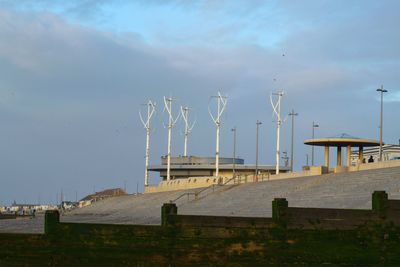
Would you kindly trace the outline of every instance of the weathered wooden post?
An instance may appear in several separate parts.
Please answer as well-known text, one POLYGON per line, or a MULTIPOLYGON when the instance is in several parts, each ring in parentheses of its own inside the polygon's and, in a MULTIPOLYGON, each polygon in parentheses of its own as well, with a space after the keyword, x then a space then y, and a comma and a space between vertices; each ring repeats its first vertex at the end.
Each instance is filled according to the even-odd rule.
POLYGON ((374 191, 372 195, 372 210, 381 216, 385 216, 386 214, 386 212, 389 206, 388 195, 385 191, 374 191))
POLYGON ((45 212, 45 221, 44 226, 45 234, 47 235, 56 233, 58 225, 60 222, 60 215, 58 210, 49 210, 45 212))
POLYGON ((161 224, 162 226, 166 226, 169 224, 168 217, 170 215, 177 215, 177 207, 175 203, 164 203, 161 209, 161 224))
POLYGON ((282 223, 286 222, 286 217, 285 219, 286 211, 287 207, 288 209, 288 200, 287 202, 286 198, 274 198, 273 202, 272 203, 272 216, 273 220, 277 223, 282 223))

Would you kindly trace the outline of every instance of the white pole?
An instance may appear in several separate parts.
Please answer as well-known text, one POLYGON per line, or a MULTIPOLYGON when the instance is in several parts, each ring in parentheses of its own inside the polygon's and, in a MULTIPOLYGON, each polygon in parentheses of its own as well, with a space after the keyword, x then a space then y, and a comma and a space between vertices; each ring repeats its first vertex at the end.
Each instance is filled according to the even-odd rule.
POLYGON ((278 112, 277 119, 278 117, 277 124, 277 136, 276 153, 276 174, 279 174, 280 154, 280 127, 281 123, 280 114, 280 96, 281 98, 280 94, 278 97, 278 112))
POLYGON ((273 110, 277 118, 277 135, 276 154, 276 174, 279 174, 280 154, 280 127, 282 122, 281 119, 280 111, 281 111, 280 105, 281 101, 281 97, 285 94, 284 93, 283 91, 279 91, 276 93, 272 93, 270 98, 272 107, 273 107, 273 110), (277 102, 274 104, 272 100, 272 95, 274 95, 278 96, 277 102))
POLYGON ((183 119, 185 124, 184 133, 184 154, 183 154, 186 158, 187 154, 187 149, 188 137, 192 130, 195 124, 195 121, 190 127, 189 120, 189 107, 182 107, 181 105, 181 113, 182 119, 183 119))
MULTIPOLYGON (((189 135, 188 130, 188 125, 189 124, 185 123, 185 127, 184 140, 184 155, 186 158, 187 154, 187 147, 188 133, 189 135)), ((182 116, 185 118, 187 118, 188 114, 188 108, 185 108, 184 110, 184 114, 182 116)))
POLYGON ((216 156, 215 160, 216 168, 216 172, 215 176, 219 177, 219 152, 220 132, 220 128, 221 122, 220 124, 220 119, 225 109, 227 101, 226 102, 226 97, 222 97, 222 95, 218 91, 218 96, 214 96, 219 99, 217 99, 217 113, 215 117, 212 115, 210 109, 209 110, 210 115, 213 120, 216 127, 216 156))
POLYGON ((151 118, 154 114, 155 110, 155 103, 153 103, 150 99, 147 104, 147 118, 145 122, 140 112, 139 113, 140 118, 144 127, 146 130, 146 142, 145 161, 145 169, 144 186, 148 186, 149 175, 148 175, 149 155, 150 134, 150 122, 151 118))
MULTIPOLYGON (((216 132, 216 166, 216 175, 218 178, 219 174, 219 148, 220 130, 220 119, 218 116, 216 124, 217 127, 216 132)), ((220 112, 220 96, 218 99, 218 115, 220 112)))
POLYGON ((148 186, 148 181, 149 177, 148 173, 149 157, 149 145, 150 133, 150 129, 146 129, 146 147, 145 164, 145 175, 144 186, 148 186))
MULTIPOLYGON (((172 124, 172 117, 170 113, 168 121, 168 140, 167 157, 167 181, 171 180, 170 179, 170 166, 171 148, 171 142, 172 124)), ((172 104, 172 99, 169 98, 168 100, 169 110, 171 110, 172 104)))
POLYGON ((218 178, 219 174, 219 144, 220 132, 220 128, 218 123, 216 131, 216 158, 215 162, 216 166, 216 175, 218 178))
POLYGON ((171 153, 171 143, 172 129, 179 117, 179 113, 175 120, 173 119, 172 112, 172 98, 168 98, 164 97, 164 102, 165 110, 167 111, 168 115, 168 138, 167 157, 167 181, 170 181, 170 169, 171 161, 170 163, 171 153))

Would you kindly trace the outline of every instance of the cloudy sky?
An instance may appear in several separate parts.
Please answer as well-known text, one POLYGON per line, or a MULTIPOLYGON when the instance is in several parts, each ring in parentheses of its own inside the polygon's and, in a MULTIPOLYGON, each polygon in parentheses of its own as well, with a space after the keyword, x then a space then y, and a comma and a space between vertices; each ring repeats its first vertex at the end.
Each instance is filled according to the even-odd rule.
MULTIPOLYGON (((111 1, 79 0, 62 1, 44 0, 0 0, 0 204, 10 204, 14 199, 18 202, 53 202, 62 190, 66 199, 74 200, 105 188, 126 186, 129 192, 143 189, 145 134, 137 112, 149 98, 157 102, 157 114, 152 122, 151 147, 151 164, 158 164, 162 155, 166 154, 167 131, 162 124, 167 120, 162 107, 162 96, 174 96, 173 108, 176 113, 180 104, 192 107, 190 117, 197 122, 189 141, 189 154, 211 156, 215 154, 215 130, 206 108, 215 104, 209 97, 220 91, 228 97, 227 109, 222 119, 221 156, 232 156, 232 127, 237 126, 238 153, 248 163, 254 163, 256 121, 260 119, 260 161, 264 164, 274 164, 275 129, 269 97, 272 91, 283 89, 286 93, 282 101, 282 114, 287 115, 292 108, 296 111, 295 168, 300 169, 311 149, 301 143, 311 136, 312 122, 317 122, 316 137, 325 137, 345 133, 355 136, 378 139, 380 98, 376 90, 382 83, 389 92, 385 96, 384 142, 398 144, 400 136, 399 114, 400 94, 400 30, 400 1, 340 1, 308 0, 288 1, 163 0, 111 1)), ((173 133, 173 155, 183 154, 182 122, 178 122, 173 133)), ((290 119, 282 127, 282 151, 290 151, 290 119)), ((316 148, 316 162, 321 163, 322 150, 316 148)), ((159 182, 157 174, 151 176, 151 184, 159 182)))

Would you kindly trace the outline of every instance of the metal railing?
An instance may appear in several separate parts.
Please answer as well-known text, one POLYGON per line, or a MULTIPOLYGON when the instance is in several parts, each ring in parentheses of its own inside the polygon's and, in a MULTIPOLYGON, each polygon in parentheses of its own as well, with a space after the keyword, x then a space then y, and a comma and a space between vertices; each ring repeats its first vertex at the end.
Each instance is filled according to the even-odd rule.
MULTIPOLYGON (((212 189, 212 192, 216 191, 215 190, 215 186, 223 186, 233 181, 233 185, 237 185, 250 182, 255 182, 255 175, 251 174, 253 175, 238 175, 233 177, 222 183, 213 184, 198 191, 192 192, 186 192, 180 195, 176 198, 174 200, 170 200, 170 203, 174 203, 178 200, 186 196, 188 197, 188 202, 190 197, 192 195, 194 195, 194 199, 198 199, 199 195, 205 191, 212 189)), ((265 181, 269 181, 270 177, 270 173, 265 173, 267 174, 259 174, 258 177, 258 182, 265 181)))
POLYGON ((189 202, 189 199, 190 195, 194 195, 195 198, 193 199, 198 199, 198 196, 203 192, 207 190, 212 189, 212 192, 216 191, 215 190, 215 186, 222 186, 226 185, 232 181, 233 179, 234 181, 233 185, 234 184, 241 184, 239 183, 235 183, 236 179, 237 181, 238 176, 234 177, 233 177, 223 183, 221 183, 213 184, 198 191, 192 192, 186 192, 179 196, 175 199, 174 200, 170 200, 170 203, 174 203, 178 200, 185 196, 187 196, 189 202))

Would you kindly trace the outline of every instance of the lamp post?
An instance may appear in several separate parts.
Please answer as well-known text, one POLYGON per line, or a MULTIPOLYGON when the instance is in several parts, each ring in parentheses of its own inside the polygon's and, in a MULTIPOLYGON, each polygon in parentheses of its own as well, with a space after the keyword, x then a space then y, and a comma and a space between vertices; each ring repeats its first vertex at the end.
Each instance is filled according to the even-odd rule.
POLYGON ((262 123, 261 122, 257 120, 256 125, 256 158, 255 175, 255 180, 257 183, 258 179, 258 153, 259 155, 258 150, 259 145, 258 143, 259 137, 258 139, 259 135, 259 127, 262 123))
MULTIPOLYGON (((320 126, 313 121, 312 126, 312 138, 314 141, 315 129, 316 128, 320 126)), ((311 166, 314 166, 314 145, 312 145, 312 153, 311 166)))
POLYGON ((297 112, 296 114, 292 108, 292 112, 288 115, 292 117, 292 124, 291 141, 291 156, 290 167, 290 171, 293 172, 293 166, 294 150, 294 117, 299 115, 298 114, 297 112))
POLYGON ((232 178, 236 177, 235 176, 235 169, 236 165, 235 167, 236 161, 236 127, 232 128, 231 130, 233 133, 233 161, 232 178))
POLYGON ((382 140, 383 128, 383 95, 385 92, 389 92, 387 90, 383 89, 383 85, 382 84, 380 89, 379 87, 376 91, 380 92, 381 94, 381 102, 380 119, 380 140, 379 157, 379 161, 382 161, 382 148, 383 144, 382 140))

